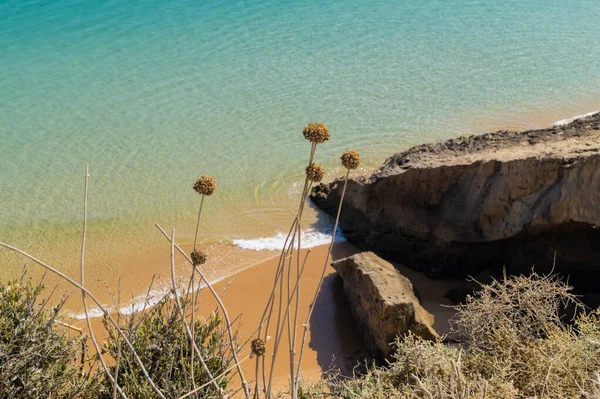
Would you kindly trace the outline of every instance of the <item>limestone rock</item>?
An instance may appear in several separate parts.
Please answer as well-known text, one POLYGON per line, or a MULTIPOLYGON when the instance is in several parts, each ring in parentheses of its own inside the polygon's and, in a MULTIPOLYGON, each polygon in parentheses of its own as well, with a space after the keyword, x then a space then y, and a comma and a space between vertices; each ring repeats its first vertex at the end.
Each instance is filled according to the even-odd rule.
POLYGON ((397 271, 392 264, 382 259, 371 252, 363 252, 334 262, 333 267, 342 278, 345 292, 351 304, 353 314, 363 333, 366 341, 371 350, 389 359, 394 352, 393 344, 396 336, 411 333, 430 340, 436 340, 440 338, 433 328, 434 317, 421 306, 414 292, 411 282, 397 271))
MULTIPOLYGON (((475 274, 486 269, 498 270, 505 266, 527 271, 534 265, 537 271, 549 271, 555 264, 558 271, 600 273, 600 153, 600 113, 565 125, 546 129, 522 132, 503 131, 454 139, 441 143, 421 145, 390 157, 374 174, 350 179, 339 223, 346 237, 362 248, 438 276, 475 274)), ((340 198, 342 179, 326 185, 322 184, 312 191, 311 198, 315 204, 335 216, 340 198)))

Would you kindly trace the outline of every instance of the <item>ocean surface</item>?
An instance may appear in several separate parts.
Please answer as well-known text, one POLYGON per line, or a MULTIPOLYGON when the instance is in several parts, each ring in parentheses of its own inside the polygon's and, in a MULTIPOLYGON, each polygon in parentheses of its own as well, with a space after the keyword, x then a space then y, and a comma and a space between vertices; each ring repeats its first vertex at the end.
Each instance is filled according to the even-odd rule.
MULTIPOLYGON (((343 174, 338 163, 341 152, 352 147, 361 153, 365 172, 373 169, 390 154, 417 144, 499 128, 532 128, 600 108, 600 0, 504 0, 254 1, 108 0, 0 1, 0 240, 19 246, 77 278, 85 164, 90 167, 87 279, 98 288, 113 286, 122 277, 133 294, 142 292, 152 273, 168 271, 168 243, 154 226, 155 221, 168 231, 174 226, 178 243, 192 242, 199 199, 191 187, 201 173, 217 178, 217 191, 205 201, 199 242, 212 256, 208 266, 215 280, 264 259, 262 250, 276 250, 297 206, 310 146, 300 132, 311 121, 327 123, 332 139, 317 149, 316 161, 326 166, 328 180, 343 174)), ((306 243, 321 244, 329 241, 330 220, 312 210, 305 221, 306 243)), ((24 261, 0 248, 0 279, 19 277, 24 261)))

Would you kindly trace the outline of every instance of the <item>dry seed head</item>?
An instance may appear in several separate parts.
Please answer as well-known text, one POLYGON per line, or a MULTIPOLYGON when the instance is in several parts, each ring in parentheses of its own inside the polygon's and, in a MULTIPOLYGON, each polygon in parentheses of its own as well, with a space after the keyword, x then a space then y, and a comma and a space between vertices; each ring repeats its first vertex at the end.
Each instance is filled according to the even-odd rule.
POLYGON ((259 338, 255 338, 255 339, 251 341, 251 350, 254 355, 259 356, 263 356, 266 352, 266 348, 265 341, 259 338))
POLYGON ((191 253, 191 258, 193 266, 198 266, 203 265, 207 260, 207 254, 201 251, 195 250, 191 253))
POLYGON ((328 140, 330 136, 329 131, 326 125, 321 123, 310 123, 304 128, 303 133, 304 137, 309 141, 317 144, 322 143, 328 140))
POLYGON ((214 192, 216 188, 216 181, 213 177, 202 175, 194 184, 193 188, 198 194, 210 196, 214 192))
POLYGON ((360 156, 358 152, 354 150, 348 150, 343 153, 341 157, 342 165, 349 170, 358 168, 360 164, 360 156))
POLYGON ((315 183, 316 183, 320 182, 323 178, 325 173, 325 169, 321 166, 315 163, 311 163, 306 169, 306 174, 309 180, 315 183))

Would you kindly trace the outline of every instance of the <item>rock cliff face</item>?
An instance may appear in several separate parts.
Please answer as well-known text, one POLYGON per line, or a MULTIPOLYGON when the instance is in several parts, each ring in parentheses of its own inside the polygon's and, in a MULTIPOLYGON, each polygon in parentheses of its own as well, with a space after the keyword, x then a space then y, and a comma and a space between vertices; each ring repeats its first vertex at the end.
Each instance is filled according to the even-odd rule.
MULTIPOLYGON (((390 157, 374 174, 349 180, 340 225, 348 239, 360 246, 434 275, 463 275, 505 265, 520 270, 530 270, 533 264, 539 272, 549 270, 555 262, 557 270, 567 270, 571 273, 585 272, 600 273, 600 143, 600 113, 565 125, 547 129, 521 132, 503 131, 449 140, 442 143, 421 145, 390 157)), ((339 180, 326 185, 322 184, 313 190, 311 197, 315 204, 331 214, 337 210, 342 185, 339 180)))
POLYGON ((337 261, 331 264, 342 278, 346 295, 351 304, 353 314, 365 338, 370 350, 381 355, 385 358, 391 358, 394 352, 393 344, 397 336, 409 333, 431 340, 439 339, 438 335, 433 328, 434 317, 421 307, 419 300, 415 296, 411 282, 397 271, 392 264, 380 258, 372 252, 363 252, 337 261))

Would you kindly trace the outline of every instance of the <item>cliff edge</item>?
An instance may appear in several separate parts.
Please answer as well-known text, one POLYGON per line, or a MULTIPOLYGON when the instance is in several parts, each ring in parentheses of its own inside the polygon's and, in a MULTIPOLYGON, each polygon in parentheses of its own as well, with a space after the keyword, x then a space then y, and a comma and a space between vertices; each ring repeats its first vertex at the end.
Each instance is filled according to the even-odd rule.
MULTIPOLYGON (((443 276, 472 274, 485 269, 506 267, 521 270, 549 271, 553 268, 571 273, 594 273, 600 276, 600 159, 600 112, 568 124, 544 129, 519 132, 502 131, 458 138, 439 143, 421 145, 391 156, 371 175, 350 179, 339 223, 346 237, 359 246, 433 275, 443 276)), ((319 207, 331 214, 336 214, 343 182, 339 179, 329 184, 321 184, 312 190, 311 199, 319 207)))

